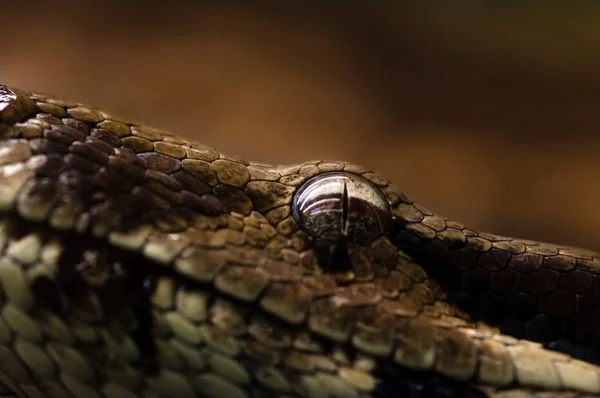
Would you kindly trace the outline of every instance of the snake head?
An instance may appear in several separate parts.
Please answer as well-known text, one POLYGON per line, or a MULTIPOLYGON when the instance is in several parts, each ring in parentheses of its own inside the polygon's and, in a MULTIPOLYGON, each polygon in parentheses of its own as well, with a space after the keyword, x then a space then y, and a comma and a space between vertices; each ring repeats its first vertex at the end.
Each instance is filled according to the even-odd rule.
MULTIPOLYGON (((341 162, 321 161, 274 167, 242 161, 177 136, 122 119, 81 103, 0 87, 0 285, 2 317, 34 350, 13 341, 0 344, 2 351, 22 356, 33 376, 21 379, 26 384, 40 375, 66 375, 99 382, 88 387, 98 396, 131 369, 136 375, 134 396, 245 396, 249 387, 254 395, 276 396, 306 392, 310 396, 373 396, 383 380, 393 381, 390 391, 403 396, 418 390, 431 397, 454 381, 449 391, 473 390, 475 383, 497 388, 508 386, 600 392, 596 370, 588 370, 588 385, 575 379, 587 369, 572 362, 555 366, 556 355, 502 336, 475 321, 438 281, 459 280, 459 293, 490 287, 493 298, 515 295, 526 304, 501 307, 527 330, 552 316, 581 321, 578 328, 594 336, 596 293, 570 294, 593 286, 588 274, 599 269, 596 254, 484 234, 437 216, 412 201, 387 180, 359 166, 341 162), (65 333, 48 333, 46 313, 51 315, 65 333), (456 276, 445 280, 429 270, 432 263, 456 276), (573 278, 555 290, 559 271, 573 278), (82 342, 70 346, 68 333, 88 330, 94 333, 73 333, 82 342), (543 378, 532 376, 531 369, 542 369, 543 378), (56 365, 46 366, 46 351, 56 365), (51 348, 69 343, 68 351, 51 348)), ((0 361, 0 372, 11 374, 12 361, 0 361)))

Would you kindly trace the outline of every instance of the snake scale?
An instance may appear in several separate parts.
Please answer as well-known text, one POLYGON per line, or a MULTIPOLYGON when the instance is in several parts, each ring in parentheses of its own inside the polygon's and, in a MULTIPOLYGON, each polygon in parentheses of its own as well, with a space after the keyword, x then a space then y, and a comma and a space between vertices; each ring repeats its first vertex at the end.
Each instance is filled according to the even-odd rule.
POLYGON ((0 85, 0 396, 23 397, 157 398, 162 397, 569 397, 600 396, 600 357, 596 349, 600 340, 600 264, 596 252, 482 233, 437 215, 417 204, 386 179, 359 166, 343 162, 317 161, 285 166, 269 166, 238 159, 171 134, 75 102, 0 85))

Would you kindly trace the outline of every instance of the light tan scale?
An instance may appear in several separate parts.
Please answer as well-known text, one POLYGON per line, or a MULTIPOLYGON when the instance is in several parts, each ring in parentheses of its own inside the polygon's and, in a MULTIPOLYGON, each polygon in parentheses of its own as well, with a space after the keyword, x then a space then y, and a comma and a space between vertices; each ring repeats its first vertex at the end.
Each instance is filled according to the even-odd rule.
MULTIPOLYGON (((479 282, 508 303, 516 297, 538 304, 530 322, 552 317, 580 326, 557 337, 593 347, 595 321, 586 308, 600 303, 600 268, 595 252, 483 234, 433 214, 418 205, 380 175, 349 163, 325 161, 274 167, 233 158, 201 145, 75 102, 0 86, 0 383, 0 397, 146 397, 388 397, 391 378, 394 394, 426 397, 451 390, 454 396, 539 397, 600 396, 600 367, 542 347, 540 343, 500 333, 504 324, 490 324, 455 300, 446 280, 437 278, 438 269, 446 266, 468 285, 479 282), (338 245, 311 231, 315 226, 329 233, 341 233, 325 223, 299 222, 294 194, 309 184, 329 178, 348 179, 344 185, 341 234, 350 243, 326 265, 319 244, 338 245), (384 200, 379 209, 390 216, 373 228, 373 215, 357 211, 354 203, 375 203, 378 196, 384 200), (381 228, 381 233, 369 240, 353 239, 352 228, 366 236, 381 228), (568 304, 574 297, 586 306, 571 309, 568 304), (555 304, 561 296, 568 307, 555 304)), ((513 314, 507 305, 506 318, 530 326, 522 313, 513 314)), ((325 196, 335 194, 318 185, 325 196)))

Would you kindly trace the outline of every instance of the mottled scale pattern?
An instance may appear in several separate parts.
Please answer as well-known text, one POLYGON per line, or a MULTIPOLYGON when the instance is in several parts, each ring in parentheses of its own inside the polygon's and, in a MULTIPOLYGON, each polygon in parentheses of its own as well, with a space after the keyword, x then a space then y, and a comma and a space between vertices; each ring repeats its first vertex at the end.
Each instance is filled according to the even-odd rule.
POLYGON ((485 234, 430 213, 381 176, 354 164, 316 160, 297 165, 273 166, 247 162, 172 134, 75 102, 0 86, 0 396, 23 397, 157 398, 162 397, 586 397, 600 396, 600 371, 596 349, 600 339, 600 268, 597 252, 485 234), (298 187, 310 177, 337 171, 359 174, 383 192, 392 211, 391 230, 372 243, 347 247, 348 268, 329 270, 319 262, 314 240, 292 217, 292 198, 298 187))

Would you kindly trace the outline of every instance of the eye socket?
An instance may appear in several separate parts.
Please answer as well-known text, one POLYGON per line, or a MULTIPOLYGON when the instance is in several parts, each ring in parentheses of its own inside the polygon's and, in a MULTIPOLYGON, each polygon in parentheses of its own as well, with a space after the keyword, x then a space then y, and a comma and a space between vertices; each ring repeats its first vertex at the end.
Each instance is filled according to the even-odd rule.
POLYGON ((365 178, 355 174, 344 172, 334 172, 316 176, 305 182, 295 194, 293 202, 293 216, 301 227, 321 242, 335 244, 341 241, 355 244, 366 245, 377 239, 385 233, 391 220, 391 213, 388 201, 380 190, 365 178))

